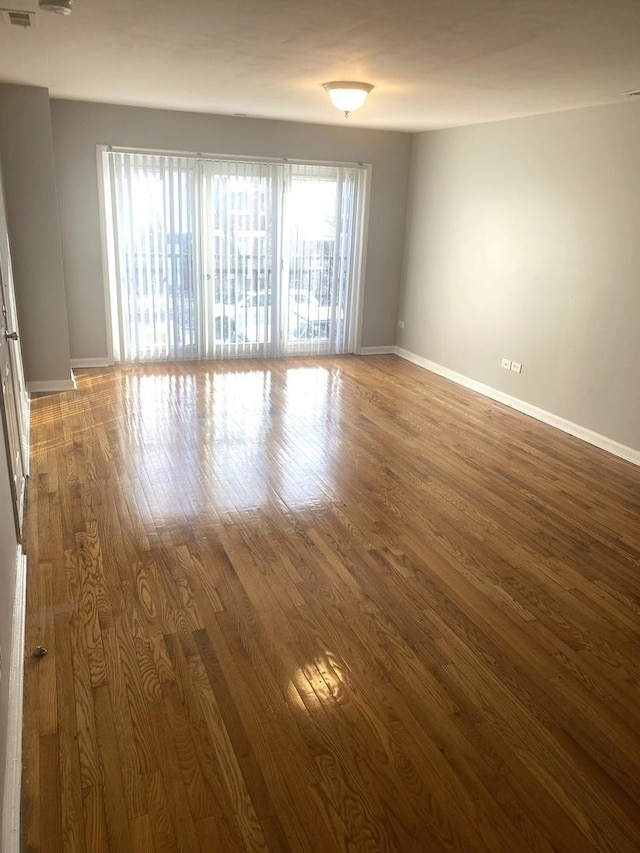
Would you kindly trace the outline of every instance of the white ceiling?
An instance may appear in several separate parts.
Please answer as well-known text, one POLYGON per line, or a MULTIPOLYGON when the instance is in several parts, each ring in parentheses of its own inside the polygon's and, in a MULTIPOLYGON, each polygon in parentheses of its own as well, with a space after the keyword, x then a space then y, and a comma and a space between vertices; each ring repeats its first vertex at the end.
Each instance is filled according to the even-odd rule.
MULTIPOLYGON (((39 11, 31 31, 0 23, 0 81, 43 86, 55 97, 141 105, 226 114, 244 114, 317 123, 345 123, 345 119, 331 105, 320 84, 333 79, 357 79, 375 84, 365 106, 346 121, 355 126, 413 131, 475 123, 622 100, 623 93, 640 88, 640 0, 310 0, 77 0, 69 18, 39 11)), ((0 0, 0 7, 36 9, 36 0, 0 0)))

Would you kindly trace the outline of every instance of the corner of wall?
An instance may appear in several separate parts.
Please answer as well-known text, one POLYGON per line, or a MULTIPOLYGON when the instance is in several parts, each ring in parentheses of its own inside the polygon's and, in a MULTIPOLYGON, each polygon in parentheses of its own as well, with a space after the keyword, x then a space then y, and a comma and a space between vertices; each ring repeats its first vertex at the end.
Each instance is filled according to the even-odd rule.
POLYGON ((0 158, 2 162, 5 204, 26 379, 33 382, 46 382, 63 380, 70 375, 70 346, 55 168, 49 94, 46 88, 2 83, 0 87, 0 158))

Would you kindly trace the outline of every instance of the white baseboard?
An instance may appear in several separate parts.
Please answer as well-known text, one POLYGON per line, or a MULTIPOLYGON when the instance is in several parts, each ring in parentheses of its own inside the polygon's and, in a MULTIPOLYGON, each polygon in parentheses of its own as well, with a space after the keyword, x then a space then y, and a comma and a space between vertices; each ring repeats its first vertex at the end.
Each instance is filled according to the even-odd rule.
POLYGON ((56 393, 76 390, 76 384, 74 378, 66 380, 57 380, 43 381, 27 382, 27 389, 30 394, 37 393, 56 393))
POLYGON ((16 565, 16 586, 13 615, 12 645, 8 676, 9 682, 9 701, 7 735, 7 752, 4 785, 4 798, 2 816, 2 829, 1 850, 5 853, 19 853, 20 845, 20 810, 22 758, 23 688, 24 678, 26 583, 26 558, 18 546, 16 565))
POLYGON ((640 450, 634 449, 559 416, 458 373, 404 349, 396 346, 395 353, 404 359, 478 393, 497 401, 610 453, 640 466, 640 450))
POLYGON ((379 346, 377 347, 361 347, 358 354, 366 356, 368 355, 387 354, 393 354, 397 351, 395 346, 379 346))
POLYGON ((71 369, 94 368, 100 368, 112 366, 113 363, 107 358, 83 358, 79 359, 71 359, 71 369))

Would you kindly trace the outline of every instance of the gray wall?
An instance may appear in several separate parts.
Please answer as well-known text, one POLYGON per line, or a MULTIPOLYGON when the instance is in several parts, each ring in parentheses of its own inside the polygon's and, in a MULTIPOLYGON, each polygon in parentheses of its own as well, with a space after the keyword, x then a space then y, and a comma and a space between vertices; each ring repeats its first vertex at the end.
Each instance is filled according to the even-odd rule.
POLYGON ((26 382, 70 382, 70 354, 56 189, 48 90, 43 88, 0 84, 0 144, 9 235, 11 243, 17 306, 19 315, 26 382))
POLYGON ((640 103, 629 103, 416 135, 413 140, 411 184, 400 317, 406 322, 397 343, 409 351, 634 448, 640 447, 640 103), (503 356, 523 363, 523 374, 508 373, 499 366, 503 356))
POLYGON ((394 345, 401 270, 410 152, 409 134, 309 125, 57 100, 51 100, 51 106, 72 358, 104 358, 107 353, 95 145, 102 144, 236 155, 373 163, 373 169, 367 255, 362 346, 394 345))

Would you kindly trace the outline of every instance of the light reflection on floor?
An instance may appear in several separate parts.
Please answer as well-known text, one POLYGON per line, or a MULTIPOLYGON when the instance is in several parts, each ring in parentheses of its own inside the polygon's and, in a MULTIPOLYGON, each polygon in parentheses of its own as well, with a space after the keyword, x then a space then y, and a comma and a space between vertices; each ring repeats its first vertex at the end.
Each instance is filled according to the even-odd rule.
POLYGON ((121 441, 128 444, 122 448, 139 474, 139 481, 151 486, 155 498, 152 505, 134 495, 142 513, 147 506, 156 524, 175 520, 177 506, 179 519, 194 517, 204 507, 220 515, 237 510, 258 510, 272 500, 290 509, 320 507, 337 500, 341 449, 335 445, 331 424, 340 417, 341 381, 337 370, 322 366, 296 365, 293 359, 285 369, 257 368, 247 364, 203 371, 201 367, 190 371, 188 364, 176 369, 123 372, 123 405, 129 426, 121 441))
POLYGON ((317 655, 295 671, 287 688, 287 698, 290 707, 303 713, 308 713, 321 708, 325 711, 336 710, 348 700, 348 667, 340 662, 337 656, 328 649, 317 655))

